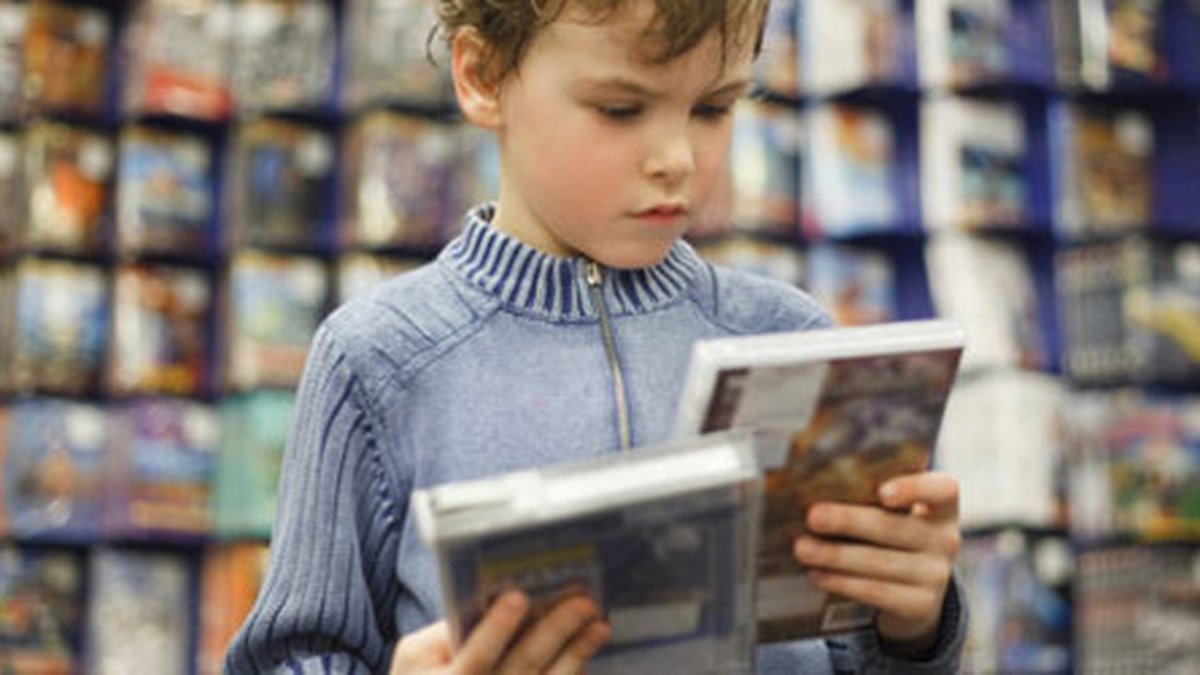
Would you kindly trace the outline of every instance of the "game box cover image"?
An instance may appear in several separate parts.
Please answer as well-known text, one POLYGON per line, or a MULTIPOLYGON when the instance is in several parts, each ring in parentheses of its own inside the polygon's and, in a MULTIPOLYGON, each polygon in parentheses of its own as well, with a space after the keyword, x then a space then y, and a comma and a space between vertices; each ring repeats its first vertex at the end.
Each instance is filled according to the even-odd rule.
POLYGON ((897 475, 925 471, 930 465, 945 405, 956 377, 966 335, 954 321, 930 320, 705 340, 695 345, 677 416, 676 433, 681 437, 739 427, 753 430, 760 469, 764 471, 762 523, 757 560, 756 611, 759 643, 781 642, 865 628, 875 620, 870 607, 824 593, 811 583, 791 552, 793 542, 803 531, 807 508, 817 502, 875 503, 879 485, 897 475))
POLYGON ((749 673, 754 644, 751 608, 754 540, 757 532, 760 481, 749 433, 732 433, 689 438, 649 448, 473 481, 447 484, 414 491, 412 502, 422 536, 437 556, 445 611, 456 643, 466 638, 494 599, 511 588, 521 588, 530 599, 534 618, 570 595, 584 594, 598 604, 612 630, 612 640, 589 665, 591 673, 749 673))

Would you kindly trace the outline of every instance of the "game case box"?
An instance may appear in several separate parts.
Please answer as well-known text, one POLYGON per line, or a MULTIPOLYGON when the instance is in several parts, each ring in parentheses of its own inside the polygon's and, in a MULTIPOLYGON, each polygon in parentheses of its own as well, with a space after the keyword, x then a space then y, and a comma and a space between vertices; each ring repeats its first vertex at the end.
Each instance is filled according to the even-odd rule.
POLYGON ((944 96, 925 99, 921 107, 921 150, 922 204, 927 230, 960 229, 964 230, 999 229, 1015 229, 1029 226, 1029 191, 1026 183, 1028 144, 1020 109, 1013 104, 974 101, 961 97, 944 96))
POLYGON ((289 390, 264 390, 225 398, 219 405, 220 434, 212 493, 212 516, 215 535, 225 539, 240 538, 269 539, 276 509, 277 493, 282 461, 295 407, 295 393, 289 390))
POLYGON ((320 110, 332 102, 336 40, 333 3, 326 0, 242 0, 235 4, 232 35, 233 51, 231 79, 234 103, 240 113, 249 114, 277 111, 320 110))
POLYGON ((962 658, 963 673, 1037 673, 1046 675, 1071 673, 1072 608, 1070 601, 1070 587, 1074 561, 1069 542, 1061 533, 1004 528, 968 534, 964 541, 955 568, 956 577, 961 581, 972 611, 962 658))
POLYGON ((28 8, 25 4, 10 4, 0 5, 0 122, 12 122, 19 119, 23 79, 23 43, 28 17, 28 8))
POLYGON ((119 395, 140 394, 202 395, 210 393, 211 350, 214 295, 210 273, 204 269, 165 265, 133 264, 117 267, 114 280, 112 345, 109 351, 107 381, 109 392, 119 395))
POLYGON ((221 365, 224 386, 234 391, 244 391, 265 387, 293 388, 298 384, 312 337, 325 313, 330 281, 326 262, 314 256, 270 253, 246 249, 238 252, 231 258, 225 286, 223 351, 221 365))
POLYGON ((898 163, 896 152, 896 130, 890 118, 880 110, 862 105, 834 102, 817 105, 806 113, 806 143, 803 150, 801 180, 802 230, 811 239, 844 237, 891 232, 897 229, 902 214, 896 179, 898 163))
POLYGON ((206 547, 203 558, 200 585, 201 602, 199 616, 199 648, 196 660, 196 675, 222 675, 226 653, 237 632, 248 616, 266 576, 269 550, 267 543, 253 542, 225 542, 206 547))
POLYGON ((759 478, 749 433, 713 435, 671 442, 655 447, 473 481, 447 484, 414 491, 412 502, 420 532, 437 556, 445 609, 455 642, 461 643, 479 621, 491 602, 508 589, 521 588, 531 600, 531 616, 538 617, 559 601, 578 593, 591 598, 600 608, 612 630, 612 640, 588 666, 591 673, 749 673, 754 643, 750 608, 754 539, 757 531, 759 478))
POLYGON ((22 164, 26 194, 24 201, 20 206, 27 220, 19 243, 26 249, 75 254, 96 255, 102 253, 107 243, 112 201, 112 186, 116 159, 112 142, 107 133, 77 125, 39 119, 25 128, 22 164))
POLYGON ((143 126, 127 128, 120 138, 117 198, 117 246, 121 253, 154 253, 204 259, 213 252, 216 240, 212 217, 215 202, 213 150, 203 136, 162 131, 143 126))
POLYGON ((327 248, 335 214, 336 178, 336 146, 330 133, 316 125, 275 118, 261 118, 243 123, 236 129, 230 153, 229 171, 223 190, 228 203, 226 244, 236 247, 246 245, 312 251, 327 248))
POLYGON ((342 23, 344 51, 344 82, 342 90, 342 101, 345 108, 357 112, 374 106, 395 105, 441 111, 454 107, 453 85, 450 74, 448 50, 436 41, 430 44, 427 40, 429 29, 437 23, 435 3, 429 0, 374 0, 370 2, 353 2, 346 6, 342 23), (429 49, 434 51, 434 60, 429 59, 429 49))
POLYGON ((23 172, 21 166, 23 144, 17 134, 0 132, 0 203, 8 205, 17 205, 0 210, 0 259, 12 253, 16 250, 21 230, 24 225, 24 210, 18 206, 24 202, 23 172))
POLYGON ((109 431, 104 407, 97 404, 49 398, 24 398, 11 403, 8 409, 8 426, 0 494, 8 532, 23 539, 54 543, 90 542, 100 535, 105 473, 109 447, 109 431))
POLYGON ((196 541, 211 532, 211 495, 221 429, 217 412, 211 405, 194 400, 160 397, 146 397, 127 401, 109 411, 113 443, 107 466, 103 531, 111 538, 181 541, 196 541))
POLYGON ((431 251, 444 242, 444 224, 457 221, 468 206, 464 170, 469 156, 461 127, 441 122, 384 111, 369 113, 351 127, 344 143, 342 170, 342 205, 339 227, 342 241, 346 247, 372 249, 403 249, 431 251))
POLYGON ((944 408, 954 382, 965 338, 956 322, 934 320, 715 339, 696 342, 678 408, 676 435, 681 437, 739 427, 753 430, 760 469, 765 473, 762 524, 757 563, 756 607, 758 642, 781 642, 865 628, 875 620, 870 607, 824 593, 811 583, 793 555, 793 542, 803 531, 807 508, 818 501, 876 504, 879 485, 894 476, 925 471, 930 466, 944 408))
POLYGON ((104 112, 110 58, 109 41, 112 28, 109 16, 103 9, 55 2, 30 2, 23 42, 23 76, 22 80, 23 108, 25 113, 64 112, 98 117, 104 112))
POLYGON ((82 558, 78 553, 63 549, 20 546, 7 543, 0 546, 0 673, 20 675, 68 675, 78 672, 78 659, 82 641, 84 608, 83 601, 84 575, 82 558))
POLYGON ((127 64, 122 104, 125 114, 163 114, 216 122, 227 120, 233 108, 230 67, 232 51, 233 5, 232 0, 137 0, 133 5, 122 38, 122 56, 127 64))
POLYGON ((90 555, 88 572, 85 671, 91 675, 126 675, 132 673, 153 673, 157 675, 185 675, 190 672, 189 644, 192 619, 189 609, 193 601, 192 565, 182 553, 105 547, 94 550, 90 555))
POLYGON ((896 275, 893 262, 886 250, 833 242, 820 242, 807 249, 807 275, 803 286, 832 314, 836 325, 845 326, 880 324, 897 320, 898 311, 896 275))
POLYGON ((1059 102, 1050 107, 1051 180, 1054 199, 1055 226, 1066 236, 1109 235, 1145 229, 1154 218, 1156 180, 1155 169, 1156 130, 1152 118, 1146 110, 1130 106, 1118 107, 1079 102, 1059 102))
POLYGON ((919 32, 918 49, 918 61, 922 86, 929 88, 953 89, 1001 81, 1010 70, 1010 56, 1007 41, 1006 28, 1010 19, 1010 0, 922 0, 916 3, 917 28, 919 32))
POLYGON ((1049 367, 1051 359, 1047 338, 1047 327, 1042 320, 1042 304, 1032 266, 1026 253, 1014 240, 979 236, 947 230, 932 237, 925 244, 925 259, 932 300, 938 316, 961 321, 971 338, 962 363, 963 369, 973 371, 991 368, 1021 368, 1035 370, 1049 367))
POLYGON ((107 272, 98 265, 53 259, 24 258, 16 264, 0 289, 5 297, 0 298, 0 308, 7 312, 0 334, 0 356, 4 357, 6 366, 0 373, 0 382, 11 391, 19 393, 43 392, 73 396, 86 396, 99 392, 108 337, 110 296, 107 272))
POLYGON ((897 84, 915 68, 915 58, 912 52, 912 8, 899 0, 807 0, 801 3, 799 39, 801 47, 801 79, 807 92, 819 95, 837 94, 866 87, 897 84))

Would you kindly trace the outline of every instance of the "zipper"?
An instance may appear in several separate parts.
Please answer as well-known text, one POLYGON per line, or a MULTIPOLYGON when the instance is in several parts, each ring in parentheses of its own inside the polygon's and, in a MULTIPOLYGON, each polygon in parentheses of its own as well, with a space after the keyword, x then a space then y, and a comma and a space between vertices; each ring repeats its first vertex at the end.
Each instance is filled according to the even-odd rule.
POLYGON ((608 364, 611 373, 617 412, 620 448, 623 452, 631 448, 630 418, 628 406, 628 397, 612 330, 611 322, 603 296, 602 286, 603 280, 603 271, 600 265, 593 261, 587 261, 586 280, 592 299, 597 311, 608 364))

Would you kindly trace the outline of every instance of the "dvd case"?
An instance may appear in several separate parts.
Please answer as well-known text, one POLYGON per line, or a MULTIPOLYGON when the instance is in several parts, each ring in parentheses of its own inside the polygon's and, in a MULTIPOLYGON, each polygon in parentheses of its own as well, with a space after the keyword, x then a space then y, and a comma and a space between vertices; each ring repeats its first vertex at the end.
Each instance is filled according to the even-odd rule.
POLYGON ((329 243, 333 223, 336 186, 336 146, 331 133, 315 125, 282 119, 260 118, 240 124, 234 134, 228 178, 225 183, 225 198, 228 202, 227 243, 233 246, 261 246, 313 251, 325 249, 329 243))
POLYGON ((162 114, 219 122, 229 119, 233 107, 230 79, 233 20, 233 0, 136 0, 122 36, 122 51, 126 64, 125 83, 122 93, 122 107, 125 114, 162 114))
POLYGON ((754 64, 752 78, 755 86, 772 95, 796 100, 801 94, 802 84, 800 80, 800 43, 799 39, 800 13, 803 0, 775 0, 770 3, 763 31, 761 50, 754 64))
POLYGON ((29 115, 47 112, 64 112, 100 117, 105 111, 110 53, 111 19, 104 9, 56 2, 30 2, 23 42, 23 75, 21 87, 24 112, 29 115))
POLYGON ((1200 373, 1200 254, 1200 243, 1127 236, 1119 240, 1091 243, 1059 251, 1057 282, 1063 317, 1064 348, 1068 373, 1081 383, 1137 383, 1188 386, 1200 373))
POLYGON ((82 649, 84 572, 81 555, 70 551, 21 547, 6 543, 0 546, 0 605, 3 609, 3 617, 0 621, 0 672, 26 675, 68 675, 79 672, 79 656, 82 649))
POLYGON ((343 189, 339 228, 343 245, 350 248, 432 250, 444 243, 443 234, 447 223, 457 221, 467 207, 463 169, 467 157, 461 126, 385 111, 369 113, 354 124, 346 138, 342 180, 343 189))
POLYGON ((972 612, 962 659, 963 673, 1038 673, 1044 675, 1069 675, 1072 671, 1071 649, 1072 619, 1070 587, 1073 556, 1067 538, 1059 534, 1043 534, 1015 528, 1006 528, 997 531, 971 535, 964 540, 955 572, 961 580, 972 612))
POLYGON ((1063 85, 1099 90, 1150 86, 1164 83, 1170 74, 1162 39, 1165 28, 1162 22, 1163 0, 1077 0, 1070 2, 1051 2, 1056 46, 1056 66, 1059 80, 1063 85))
POLYGON ((1049 351, 1045 328, 1040 319, 1040 303, 1031 265, 1023 250, 1014 242, 949 231, 939 233, 925 244, 925 256, 932 299, 938 316, 958 320, 963 324, 971 338, 962 365, 965 371, 997 367, 1008 368, 1043 369, 1049 365, 1049 351))
POLYGON ((240 0, 234 7, 233 32, 232 85, 234 102, 239 112, 245 114, 291 110, 320 110, 332 102, 336 40, 333 17, 333 3, 329 0, 240 0))
POLYGON ((209 393, 211 362, 211 329, 214 301, 211 281, 206 270, 178 266, 140 264, 121 266, 115 271, 112 342, 108 362, 108 389, 119 396, 135 393, 149 394, 200 395, 209 393))
POLYGON ((413 492, 412 503, 421 535, 437 556, 445 609, 455 642, 465 640, 494 599, 510 588, 520 588, 530 598, 533 618, 541 615, 561 599, 584 594, 599 606, 612 630, 611 641, 588 666, 591 673, 642 673, 675 672, 723 674, 751 671, 754 641, 750 607, 760 482, 750 434, 730 433, 680 440, 634 451, 473 481, 435 486, 413 492))
POLYGON ((189 611, 192 582, 189 563, 181 553, 110 548, 99 548, 89 559, 87 601, 88 605, 85 671, 93 675, 123 675, 142 672, 166 675, 185 675, 190 672, 188 646, 190 641, 191 619, 189 611))
POLYGON ((213 172, 213 149, 202 136, 161 131, 143 126, 134 126, 123 132, 120 139, 117 197, 117 249, 122 254, 154 253, 204 259, 214 251, 216 242, 212 218, 216 199, 213 172))
POLYGON ((868 86, 898 84, 905 73, 904 34, 913 28, 902 12, 900 0, 843 0, 832 2, 825 0, 806 0, 802 5, 800 44, 801 48, 802 79, 806 92, 821 95, 835 94, 868 86))
POLYGON ((1076 623, 1074 632, 1075 672, 1087 675, 1106 673, 1193 673, 1200 670, 1200 652, 1196 648, 1196 637, 1200 632, 1200 612, 1196 611, 1200 588, 1200 553, 1195 546, 1111 546, 1082 551, 1078 556, 1078 570, 1074 593, 1076 623))
POLYGON ((100 535, 104 480, 109 444, 109 432, 104 408, 97 404, 58 399, 32 398, 13 403, 9 409, 9 430, 0 491, 10 533, 25 539, 52 542, 91 542, 100 535))
POLYGON ((21 113, 21 102, 23 79, 23 44, 28 18, 28 5, 9 3, 0 6, 0 122, 9 122, 17 120, 21 113))
POLYGON ((1006 41, 1006 30, 1010 17, 1010 0, 918 0, 916 7, 918 34, 918 64, 922 87, 937 89, 954 89, 997 82, 1004 79, 1010 68, 1009 47, 1006 41))
POLYGON ((325 313, 329 282, 326 262, 314 256, 268 253, 246 249, 238 252, 231 258, 226 286, 225 347, 221 369, 225 387, 233 391, 243 391, 264 387, 293 388, 298 384, 312 337, 325 313))
POLYGON ((347 4, 343 23, 344 65, 345 75, 342 99, 345 109, 358 111, 377 105, 398 105, 439 111, 454 107, 454 95, 449 66, 450 56, 439 39, 430 44, 427 40, 431 29, 437 22, 434 0, 373 0, 369 2, 355 2, 347 4), (436 48, 432 63, 426 48, 436 48))
POLYGON ((268 547, 265 543, 235 542, 218 544, 206 548, 202 564, 201 577, 200 632, 196 663, 196 675, 223 675, 225 655, 232 640, 250 612, 256 597, 265 579, 268 559, 268 547))
POLYGON ((280 468, 295 405, 295 395, 293 391, 266 390, 226 397, 219 405, 220 435, 213 489, 212 514, 215 534, 225 539, 244 538, 269 539, 275 514, 280 468))
POLYGON ((1156 137, 1153 121, 1146 111, 1132 107, 1117 107, 1079 102, 1059 102, 1050 108, 1050 130, 1052 177, 1056 229, 1068 237, 1112 234, 1147 228, 1154 216, 1155 187, 1154 164, 1156 137))
POLYGON ((924 100, 921 109, 921 167, 922 203, 925 225, 928 230, 951 229, 973 230, 1018 228, 1029 224, 1026 180, 1027 168, 1027 141, 1020 110, 1015 104, 975 101, 960 97, 932 97, 924 100))
POLYGON ((781 642, 864 628, 873 623, 875 614, 868 606, 824 593, 811 583, 792 553, 794 540, 803 532, 808 506, 821 501, 876 503, 879 485, 895 476, 929 469, 944 408, 954 382, 965 338, 962 328, 952 321, 895 322, 879 326, 839 328, 707 340, 696 343, 678 407, 676 434, 683 437, 733 428, 753 429, 760 468, 765 472, 761 537, 757 561, 756 610, 759 642, 781 642))
POLYGON ((11 205, 7 208, 0 209, 0 257, 6 256, 16 250, 24 223, 23 212, 19 205, 25 201, 23 184, 22 153, 22 144, 19 135, 0 132, 0 204, 11 205))
POLYGON ((1200 401, 1194 396, 1148 395, 1139 390, 1121 389, 1113 391, 1074 392, 1062 418, 1068 467, 1073 534, 1082 541, 1119 537, 1139 541, 1194 541, 1200 538, 1200 401))
POLYGON ((959 503, 959 523, 966 529, 1012 525, 1037 528, 1066 528, 1067 524, 1066 490, 1063 485, 1064 457, 1059 430, 1066 392, 1060 379, 1042 372, 1003 368, 977 374, 958 383, 947 405, 936 453, 936 468, 954 475, 962 486, 959 503))
POLYGON ((109 414, 113 442, 107 468, 104 517, 104 531, 108 538, 195 541, 211 532, 211 496, 220 431, 218 415, 211 405, 185 399, 159 398, 140 398, 111 409, 109 414))
POLYGON ((834 102, 821 104, 807 111, 807 142, 804 147, 801 194, 804 234, 810 238, 841 237, 894 231, 898 225, 900 209, 896 186, 895 132, 891 121, 883 112, 866 106, 834 102))
POLYGON ((794 239, 799 233, 800 206, 799 202, 800 170, 804 128, 797 110, 789 106, 746 101, 739 104, 736 111, 730 154, 731 219, 734 229, 777 236, 782 239, 794 239))
POLYGON ((885 250, 832 242, 819 242, 807 250, 807 274, 803 285, 821 305, 832 313, 835 325, 854 326, 887 323, 898 319, 896 276, 893 262, 885 250))
POLYGON ((110 295, 107 271, 98 265, 42 258, 24 258, 15 264, 10 283, 7 324, 12 332, 5 346, 7 365, 0 377, 11 390, 21 393, 42 392, 74 396, 99 394, 108 339, 110 295))
POLYGON ((106 133, 71 124, 40 120, 25 127, 23 167, 26 191, 25 214, 27 219, 21 242, 26 249, 93 255, 101 252, 107 243, 115 162, 113 143, 106 133))

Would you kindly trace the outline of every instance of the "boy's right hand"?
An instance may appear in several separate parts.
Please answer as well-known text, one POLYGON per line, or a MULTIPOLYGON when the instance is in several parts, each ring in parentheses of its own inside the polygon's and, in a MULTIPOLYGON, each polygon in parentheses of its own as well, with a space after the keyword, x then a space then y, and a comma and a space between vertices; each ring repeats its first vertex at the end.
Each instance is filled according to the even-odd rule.
POLYGON ((391 675, 469 675, 499 673, 566 675, 583 672, 587 663, 609 640, 612 630, 601 620, 596 606, 588 598, 578 597, 564 600, 528 629, 521 630, 530 603, 521 592, 508 592, 495 602, 459 650, 453 651, 447 623, 443 621, 406 636, 397 644, 390 670, 391 675), (519 636, 519 641, 509 646, 519 636))

